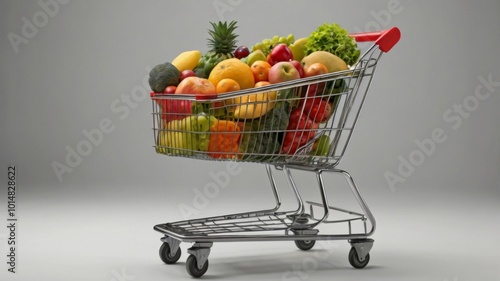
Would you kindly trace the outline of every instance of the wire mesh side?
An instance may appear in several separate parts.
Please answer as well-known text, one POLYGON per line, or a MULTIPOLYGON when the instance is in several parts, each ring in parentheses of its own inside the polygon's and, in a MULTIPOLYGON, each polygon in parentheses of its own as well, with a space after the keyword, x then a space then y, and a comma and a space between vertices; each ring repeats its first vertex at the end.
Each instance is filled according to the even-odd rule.
POLYGON ((272 85, 220 96, 215 99, 200 101, 190 97, 180 97, 174 94, 153 97, 153 128, 156 151, 162 154, 207 160, 255 162, 276 165, 282 165, 292 163, 319 167, 334 166, 338 164, 344 154, 373 77, 376 65, 382 53, 376 48, 371 48, 351 70, 293 81, 279 85, 272 85))

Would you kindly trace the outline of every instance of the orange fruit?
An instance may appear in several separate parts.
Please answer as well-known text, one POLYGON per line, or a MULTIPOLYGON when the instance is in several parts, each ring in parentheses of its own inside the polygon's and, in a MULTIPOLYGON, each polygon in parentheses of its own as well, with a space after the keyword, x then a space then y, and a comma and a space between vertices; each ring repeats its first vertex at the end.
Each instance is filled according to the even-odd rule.
POLYGON ((254 77, 255 82, 264 81, 268 81, 269 69, 270 71, 271 66, 268 62, 264 61, 256 61, 251 65, 251 69, 254 77))
POLYGON ((256 83, 255 82, 255 87, 260 87, 268 85, 272 84, 271 83, 267 81, 260 81, 256 83))
POLYGON ((229 78, 224 78, 217 83, 216 90, 217 94, 225 93, 233 91, 237 91, 241 89, 239 84, 238 83, 238 82, 233 79, 229 78))
POLYGON ((231 58, 222 61, 215 66, 210 73, 208 80, 216 86, 223 78, 230 78, 236 81, 239 85, 241 89, 245 89, 254 87, 255 81, 250 66, 236 58, 231 58))
POLYGON ((305 68, 304 67, 304 71, 305 77, 309 77, 318 75, 323 74, 325 74, 329 72, 327 67, 322 63, 317 62, 310 65, 305 68))

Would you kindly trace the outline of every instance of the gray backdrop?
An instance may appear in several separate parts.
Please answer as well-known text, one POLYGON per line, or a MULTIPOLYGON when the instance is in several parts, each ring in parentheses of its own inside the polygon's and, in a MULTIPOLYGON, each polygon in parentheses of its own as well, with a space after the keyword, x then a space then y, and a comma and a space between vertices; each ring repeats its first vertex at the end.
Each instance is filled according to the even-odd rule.
MULTIPOLYGON (((413 1, 409 0, 345 1, 242 1, 232 0, 198 1, 97 1, 41 0, 37 1, 1 1, 0 139, 1 179, 0 219, 7 224, 7 167, 15 164, 17 172, 17 274, 11 274, 5 261, 0 269, 2 280, 135 280, 169 280, 189 278, 182 265, 188 255, 184 252, 179 266, 164 266, 157 256, 160 234, 152 230, 153 225, 168 221, 263 208, 273 205, 263 165, 241 164, 229 181, 207 204, 198 208, 192 203, 196 193, 228 168, 224 163, 165 157, 154 153, 149 90, 145 81, 151 67, 174 58, 180 52, 193 49, 205 51, 209 21, 238 20, 239 43, 250 46, 265 38, 292 33, 298 38, 306 36, 324 22, 336 22, 353 32, 398 26, 402 32, 400 44, 382 58, 346 156, 340 166, 353 175, 378 221, 370 266, 362 271, 352 270, 347 261, 348 242, 321 243, 314 252, 299 252, 291 242, 215 244, 207 276, 224 279, 269 280, 291 279, 384 280, 500 280, 500 272, 496 264, 500 256, 499 234, 500 168, 500 75, 498 49, 500 42, 500 2, 494 0, 470 1, 413 1), (302 274, 288 275, 295 268, 302 274)), ((332 176, 332 201, 342 206, 354 203, 343 182, 332 176)), ((317 197, 314 178, 301 173, 297 180, 306 196, 317 197)), ((9 232, 2 226, 0 233, 2 260, 7 259, 9 232)), ((280 175, 284 203, 291 198, 285 180, 280 175)))

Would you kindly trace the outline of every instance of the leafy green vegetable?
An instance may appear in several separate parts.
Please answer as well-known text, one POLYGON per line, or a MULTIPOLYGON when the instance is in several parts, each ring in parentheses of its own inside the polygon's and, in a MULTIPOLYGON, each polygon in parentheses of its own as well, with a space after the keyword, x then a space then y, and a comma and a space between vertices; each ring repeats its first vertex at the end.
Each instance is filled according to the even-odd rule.
POLYGON ((356 41, 351 37, 349 35, 348 31, 335 23, 329 24, 328 22, 323 24, 310 34, 305 44, 305 51, 307 55, 315 51, 327 51, 339 57, 349 65, 354 65, 360 57, 360 50, 358 49, 356 41))
POLYGON ((273 155, 279 153, 284 132, 288 126, 292 99, 291 101, 290 99, 294 94, 292 89, 279 91, 277 100, 275 107, 266 114, 260 118, 256 119, 252 122, 246 123, 244 128, 242 141, 240 145, 240 149, 245 152, 243 159, 249 161, 261 161, 267 159, 273 155))

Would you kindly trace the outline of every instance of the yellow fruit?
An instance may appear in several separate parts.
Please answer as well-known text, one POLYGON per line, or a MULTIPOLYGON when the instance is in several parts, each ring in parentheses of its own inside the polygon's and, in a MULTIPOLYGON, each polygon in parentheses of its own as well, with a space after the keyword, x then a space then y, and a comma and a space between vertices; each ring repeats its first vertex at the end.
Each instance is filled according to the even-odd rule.
POLYGON ((252 119, 260 117, 264 115, 272 109, 274 108, 277 97, 277 91, 272 91, 268 92, 264 92, 260 93, 241 96, 234 99, 233 104, 235 106, 233 116, 238 119, 252 119))
POLYGON ((208 79, 212 84, 217 85, 222 79, 229 78, 235 80, 239 85, 241 89, 253 88, 255 83, 253 74, 250 67, 245 63, 236 58, 231 58, 222 61, 215 66, 210 73, 208 79))
POLYGON ((200 59, 202 54, 200 51, 196 50, 191 50, 193 51, 186 51, 178 55, 171 63, 181 72, 185 70, 193 70, 197 65, 200 59))
POLYGON ((294 43, 289 46, 293 54, 293 59, 299 61, 299 62, 304 58, 305 54, 305 44, 308 38, 306 36, 305 38, 301 38, 294 41, 294 43))
POLYGON ((241 90, 239 84, 233 79, 229 78, 225 78, 221 80, 220 80, 218 84, 216 86, 216 93, 218 94, 241 90))
POLYGON ((347 65, 342 59, 335 55, 326 51, 316 51, 303 58, 301 62, 305 70, 311 65, 315 63, 321 63, 326 66, 329 72, 335 72, 349 69, 347 65))

